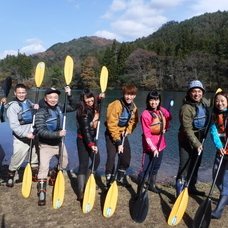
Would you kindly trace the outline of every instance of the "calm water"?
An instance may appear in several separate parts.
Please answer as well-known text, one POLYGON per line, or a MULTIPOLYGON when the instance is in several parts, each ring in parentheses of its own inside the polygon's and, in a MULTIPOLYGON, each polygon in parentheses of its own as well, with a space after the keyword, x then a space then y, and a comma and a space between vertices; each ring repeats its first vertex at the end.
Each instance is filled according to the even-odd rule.
MULTIPOLYGON (((159 171, 159 179, 164 181, 173 179, 177 172, 179 160, 177 135, 179 126, 178 116, 178 112, 182 102, 182 100, 186 93, 184 92, 162 92, 162 106, 167 107, 169 102, 170 98, 174 98, 174 105, 171 111, 173 118, 170 129, 166 134, 167 146, 165 150, 162 165, 159 171)), ((67 134, 65 141, 69 156, 69 160, 68 169, 78 170, 78 160, 76 144, 76 133, 75 112, 67 114, 67 119, 66 126, 67 134)), ((102 106, 101 125, 98 145, 100 150, 101 158, 101 162, 98 171, 100 174, 104 174, 104 170, 106 159, 106 150, 104 138, 104 134, 105 128, 103 124, 105 120, 106 108, 108 104, 116 99, 118 99, 122 96, 122 92, 119 90, 106 90, 106 97, 103 101, 102 106)), ((129 175, 137 173, 141 165, 141 156, 142 152, 141 139, 141 126, 139 122, 133 134, 129 136, 129 138, 132 150, 132 155, 131 166, 128 170, 129 175)), ((209 134, 205 142, 205 146, 202 163, 199 174, 199 180, 204 181, 211 181, 211 169, 213 164, 215 149, 209 134)), ((12 133, 7 122, 3 123, 0 123, 0 142, 6 154, 3 164, 9 164, 12 153, 12 133)), ((145 102, 148 91, 139 91, 135 100, 135 102, 139 110, 140 115, 145 108, 145 102)), ((29 91, 28 96, 33 102, 35 98, 35 91, 29 91)), ((78 101, 79 97, 80 91, 73 91, 73 94, 78 101)), ((51 166, 55 166, 56 160, 54 157, 51 162, 51 166)), ((8 98, 8 102, 12 99, 13 92, 11 91, 8 98)), ((44 95, 44 91, 41 90, 39 94, 40 99, 44 95)), ((61 100, 62 102, 65 96, 61 93, 61 100)), ((208 98, 212 95, 208 93, 208 98)), ((99 90, 94 92, 98 94, 99 90)))

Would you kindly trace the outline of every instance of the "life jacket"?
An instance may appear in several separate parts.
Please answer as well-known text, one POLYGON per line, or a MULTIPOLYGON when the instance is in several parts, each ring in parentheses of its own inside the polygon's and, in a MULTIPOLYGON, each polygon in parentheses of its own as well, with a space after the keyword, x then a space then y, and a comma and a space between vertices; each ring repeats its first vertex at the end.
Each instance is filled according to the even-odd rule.
POLYGON ((17 101, 18 103, 22 109, 18 114, 18 118, 20 125, 31 124, 33 121, 33 105, 31 101, 27 99, 26 100, 25 102, 17 101))
POLYGON ((193 126, 194 130, 200 130, 205 128, 207 124, 208 120, 208 108, 206 104, 204 103, 206 102, 202 102, 203 106, 204 107, 202 107, 198 105, 194 105, 196 109, 196 114, 193 120, 193 126))
POLYGON ((159 115, 157 115, 157 113, 153 111, 150 111, 148 110, 150 114, 151 114, 153 118, 152 119, 152 123, 150 125, 151 133, 157 135, 161 134, 161 132, 165 129, 166 123, 166 119, 162 111, 160 109, 159 111, 159 115))
POLYGON ((48 109, 49 113, 49 116, 46 121, 46 125, 48 130, 53 131, 57 131, 61 129, 62 129, 63 125, 63 114, 59 106, 58 107, 57 105, 56 110, 50 109, 48 109))
POLYGON ((96 109, 95 112, 94 117, 91 123, 90 124, 91 127, 95 129, 96 129, 98 125, 99 115, 100 115, 98 111, 97 113, 96 109))
POLYGON ((133 114, 133 110, 131 110, 127 107, 126 106, 122 101, 122 100, 119 101, 121 102, 123 109, 121 115, 120 114, 119 119, 118 126, 121 127, 127 126, 128 123, 131 119, 133 114))
MULTIPOLYGON (((225 143, 227 137, 226 136, 227 134, 226 129, 228 126, 227 119, 228 121, 228 116, 225 116, 225 113, 221 113, 216 115, 216 119, 215 122, 218 133, 219 136, 222 142, 225 143)), ((228 155, 228 145, 226 148, 226 155, 228 155)))

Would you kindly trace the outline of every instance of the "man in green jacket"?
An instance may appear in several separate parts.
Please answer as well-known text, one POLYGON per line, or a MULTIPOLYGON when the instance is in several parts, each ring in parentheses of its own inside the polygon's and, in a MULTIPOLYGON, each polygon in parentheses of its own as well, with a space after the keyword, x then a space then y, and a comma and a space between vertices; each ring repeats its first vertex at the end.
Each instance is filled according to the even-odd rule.
MULTIPOLYGON (((194 80, 189 83, 189 88, 186 96, 180 109, 179 114, 180 127, 178 136, 179 146, 179 153, 180 159, 176 182, 176 192, 177 196, 180 194, 184 187, 184 185, 189 179, 193 168, 198 156, 198 152, 202 151, 203 149, 202 141, 205 137, 205 129, 207 126, 209 118, 209 114, 208 109, 209 105, 209 101, 203 97, 205 90, 201 82, 197 80, 194 80)), ((191 179, 188 190, 189 190, 189 194, 193 194, 203 196, 205 195, 205 192, 198 191, 195 186, 197 182, 198 169, 201 163, 202 153, 200 155, 191 179)))

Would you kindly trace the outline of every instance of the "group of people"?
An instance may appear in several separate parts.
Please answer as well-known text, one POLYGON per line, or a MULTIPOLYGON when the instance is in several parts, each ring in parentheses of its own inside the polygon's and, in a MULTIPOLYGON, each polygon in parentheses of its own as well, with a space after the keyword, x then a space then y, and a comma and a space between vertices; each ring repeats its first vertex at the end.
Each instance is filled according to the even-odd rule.
MULTIPOLYGON (((78 201, 82 200, 87 179, 91 172, 97 170, 100 162, 99 150, 96 144, 96 137, 100 112, 101 102, 106 95, 102 92, 97 98, 90 88, 83 89, 78 102, 73 97, 69 86, 65 87, 65 93, 68 101, 65 108, 59 101, 60 91, 53 88, 46 89, 44 98, 35 104, 26 98, 27 92, 26 87, 22 84, 17 84, 14 91, 16 99, 6 104, 6 112, 13 135, 13 153, 10 163, 6 186, 14 187, 14 174, 21 166, 29 150, 31 150, 31 162, 33 181, 38 181, 38 205, 42 206, 46 204, 46 193, 50 159, 54 156, 63 158, 51 172, 48 183, 53 186, 59 168, 66 169, 68 162, 68 157, 66 149, 61 143, 67 132, 63 127, 64 117, 64 107, 66 112, 76 111, 77 135, 76 140, 79 162, 77 177, 78 193, 78 201), (89 167, 89 158, 92 162, 89 167)), ((142 133, 142 166, 138 175, 138 187, 137 194, 148 177, 148 189, 156 193, 160 193, 160 189, 156 185, 156 177, 161 164, 164 150, 166 146, 165 133, 169 128, 172 117, 169 108, 161 106, 162 100, 160 92, 153 90, 148 93, 145 103, 145 109, 139 117, 138 110, 134 100, 137 94, 137 89, 133 84, 122 87, 123 96, 109 104, 106 111, 105 132, 107 155, 105 175, 107 190, 115 179, 115 158, 119 153, 119 160, 117 170, 117 183, 127 188, 131 186, 126 177, 126 173, 131 161, 131 150, 128 135, 132 134, 140 118, 142 133)), ((176 196, 178 196, 189 181, 189 193, 204 196, 205 192, 198 191, 196 187, 198 171, 201 162, 204 141, 210 128, 210 132, 217 151, 214 164, 213 177, 215 177, 221 162, 221 166, 216 184, 221 194, 216 208, 212 213, 212 217, 220 218, 224 208, 228 203, 228 158, 227 139, 226 134, 228 114, 228 93, 222 91, 217 93, 211 102, 204 98, 205 89, 200 81, 194 80, 189 83, 187 94, 179 111, 180 128, 178 136, 180 161, 176 181, 176 196), (212 119, 209 111, 212 102, 213 107, 212 119)))

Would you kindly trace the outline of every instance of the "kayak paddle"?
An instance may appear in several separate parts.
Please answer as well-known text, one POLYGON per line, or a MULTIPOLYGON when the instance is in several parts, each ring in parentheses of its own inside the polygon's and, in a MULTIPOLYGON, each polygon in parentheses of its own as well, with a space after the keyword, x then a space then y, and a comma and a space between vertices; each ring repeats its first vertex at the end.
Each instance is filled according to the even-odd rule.
MULTIPOLYGON (((33 139, 31 139, 30 142, 30 146, 28 162, 25 169, 23 174, 22 185, 22 196, 26 198, 28 198, 30 194, 31 190, 32 182, 32 172, 30 162, 31 164, 32 151, 33 143, 33 139)), ((45 63, 43 62, 39 62, 36 67, 35 76, 35 81, 37 89, 36 90, 35 104, 37 104, 38 100, 39 90, 40 86, 42 83, 44 75, 45 67, 45 63)), ((34 126, 35 118, 35 114, 36 110, 34 108, 32 128, 34 126)), ((33 129, 32 130, 33 132, 33 129)))
MULTIPOLYGON (((58 169, 59 169, 55 183, 54 188, 53 197, 53 201, 52 205, 54 209, 57 209, 61 207, 63 203, 64 199, 65 189, 65 182, 63 174, 62 165, 62 158, 63 154, 64 142, 65 137, 62 137, 62 141, 60 146, 59 147, 59 162, 58 169)), ((71 83, 73 74, 73 68, 74 66, 73 59, 68 55, 65 60, 64 70, 64 74, 65 80, 67 86, 71 83)), ((65 130, 66 118, 66 114, 67 98, 68 94, 66 92, 65 94, 65 98, 64 109, 63 114, 64 112, 63 125, 62 129, 65 130)))
MULTIPOLYGON (((96 188, 96 184, 94 176, 94 165, 96 153, 94 153, 93 159, 92 170, 89 178, 86 184, 84 195, 83 199, 82 208, 83 213, 87 213, 91 211, 94 205, 95 199, 96 188)), ((106 67, 104 66, 103 65, 101 72, 100 79, 100 83, 101 91, 103 94, 106 90, 107 86, 108 75, 108 71, 106 67)), ((100 124, 101 109, 102 105, 102 101, 101 99, 100 108, 100 112, 98 120, 98 123, 96 131, 95 144, 96 146, 98 143, 98 139, 100 124)))

